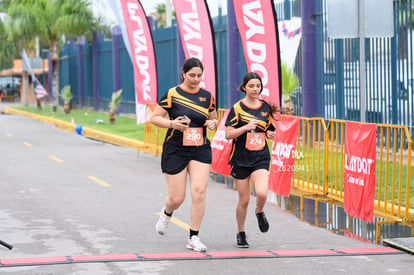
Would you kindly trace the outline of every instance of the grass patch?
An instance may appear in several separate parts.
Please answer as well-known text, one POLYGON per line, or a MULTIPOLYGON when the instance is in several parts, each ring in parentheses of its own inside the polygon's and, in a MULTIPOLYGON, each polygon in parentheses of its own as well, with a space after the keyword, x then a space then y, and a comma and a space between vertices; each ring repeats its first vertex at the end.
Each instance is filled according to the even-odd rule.
POLYGON ((137 124, 135 117, 130 117, 122 115, 117 115, 115 124, 109 124, 109 112, 100 112, 84 109, 71 109, 69 114, 64 114, 63 108, 58 108, 57 112, 53 112, 52 107, 47 105, 40 110, 33 106, 19 107, 13 107, 13 108, 43 116, 45 116, 71 123, 73 119, 74 124, 80 124, 85 127, 104 132, 140 141, 144 141, 144 124, 137 124), (97 123, 100 119, 104 123, 97 123))

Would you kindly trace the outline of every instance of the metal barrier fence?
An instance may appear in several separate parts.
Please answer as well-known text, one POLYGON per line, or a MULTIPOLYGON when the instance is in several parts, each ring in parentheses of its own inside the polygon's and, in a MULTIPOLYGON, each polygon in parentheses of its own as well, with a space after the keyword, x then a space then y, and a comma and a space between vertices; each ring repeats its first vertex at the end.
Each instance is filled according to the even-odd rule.
MULTIPOLYGON (((344 147, 345 121, 332 119, 326 124, 323 118, 310 118, 300 117, 300 123, 296 146, 294 169, 291 186, 299 191, 302 202, 305 197, 313 197, 317 200, 334 201, 338 203, 344 203, 344 147)), ((376 186, 374 208, 374 215, 388 219, 377 224, 377 232, 382 224, 391 223, 402 223, 410 225, 414 237, 414 200, 410 200, 412 159, 412 140, 407 126, 381 124, 377 124, 377 148, 376 171, 376 186)), ((152 145, 152 153, 159 156, 162 151, 162 145, 166 130, 156 127, 148 121, 151 114, 150 106, 147 110, 144 137, 144 143, 152 145)), ((219 124, 223 118, 225 109, 218 109, 219 124)), ((209 131, 208 136, 211 141, 214 136, 215 131, 209 131)), ((227 176, 219 175, 224 177, 225 184, 229 180, 227 176)), ((251 184, 251 194, 254 192, 251 184)))
POLYGON ((149 145, 149 149, 144 149, 144 152, 149 153, 150 153, 157 156, 162 154, 162 146, 167 129, 165 128, 160 128, 155 126, 150 122, 150 118, 154 109, 156 105, 156 103, 151 103, 147 105, 145 116, 144 131, 144 143, 149 145))
MULTIPOLYGON (((413 212, 410 216, 410 208, 414 208, 414 201, 410 202, 411 168, 412 141, 407 126, 379 124, 377 124, 377 136, 380 141, 379 147, 377 145, 375 206, 374 210, 375 214, 386 218, 406 220, 414 219, 413 212), (404 144, 407 144, 407 149, 404 149, 404 144)), ((344 198, 344 148, 345 120, 330 120, 328 125, 327 134, 329 138, 326 144, 327 154, 327 166, 328 172, 327 192, 328 196, 342 202, 344 198)))
MULTIPOLYGON (((411 235, 414 236, 414 200, 410 201, 410 190, 412 181, 411 174, 412 162, 411 164, 412 152, 412 140, 407 126, 381 124, 377 124, 377 130, 376 185, 374 205, 374 214, 387 220, 376 222, 376 242, 380 242, 380 236, 381 226, 393 223, 401 223, 411 226, 411 235)), ((343 203, 344 199, 344 147, 345 121, 333 119, 329 121, 327 129, 327 141, 325 145, 326 151, 326 168, 329 173, 326 173, 327 179, 326 185, 327 189, 327 197, 339 202, 343 203)))
POLYGON ((326 194, 325 181, 326 175, 324 156, 324 144, 326 129, 325 121, 321 118, 310 118, 300 117, 300 123, 296 146, 294 169, 291 186, 308 193, 322 195, 326 194))

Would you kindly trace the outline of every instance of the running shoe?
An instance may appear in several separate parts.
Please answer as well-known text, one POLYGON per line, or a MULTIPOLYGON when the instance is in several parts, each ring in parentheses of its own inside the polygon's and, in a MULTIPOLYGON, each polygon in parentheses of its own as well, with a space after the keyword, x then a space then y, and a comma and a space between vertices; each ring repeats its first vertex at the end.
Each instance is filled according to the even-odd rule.
POLYGON ((190 249, 197 252, 203 251, 207 251, 207 247, 201 242, 199 237, 195 235, 192 236, 192 237, 188 239, 187 245, 187 249, 190 249))
POLYGON ((249 248, 249 244, 248 244, 245 232, 242 231, 237 234, 237 247, 242 248, 249 248))
POLYGON ((256 213, 257 221, 258 219, 258 224, 260 231, 264 233, 268 231, 269 227, 269 224, 265 215, 264 212, 259 212, 261 213, 256 213))
POLYGON ((160 215, 159 219, 156 225, 156 230, 160 235, 164 235, 165 234, 169 223, 171 219, 171 216, 167 216, 164 211, 166 209, 164 208, 163 208, 160 215))

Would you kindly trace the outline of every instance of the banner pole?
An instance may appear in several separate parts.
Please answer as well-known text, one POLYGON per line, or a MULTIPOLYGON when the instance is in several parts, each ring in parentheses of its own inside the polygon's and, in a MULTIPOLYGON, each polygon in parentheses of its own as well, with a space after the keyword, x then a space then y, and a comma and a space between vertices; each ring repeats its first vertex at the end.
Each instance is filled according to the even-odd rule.
POLYGON ((227 108, 231 108, 240 98, 240 94, 238 90, 238 85, 240 85, 240 60, 239 41, 239 37, 236 20, 234 12, 233 0, 227 0, 227 50, 228 77, 228 104, 227 108))

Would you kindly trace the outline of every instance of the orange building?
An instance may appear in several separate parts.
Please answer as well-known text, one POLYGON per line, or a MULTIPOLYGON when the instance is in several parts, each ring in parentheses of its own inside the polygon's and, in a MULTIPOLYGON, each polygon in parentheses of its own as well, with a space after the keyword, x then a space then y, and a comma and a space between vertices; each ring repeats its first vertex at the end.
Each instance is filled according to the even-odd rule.
MULTIPOLYGON (((0 78, 5 76, 16 77, 20 79, 20 84, 22 83, 22 79, 23 69, 22 60, 20 59, 15 59, 13 63, 13 68, 7 69, 0 71, 0 78)), ((33 72, 38 80, 42 83, 46 91, 49 91, 48 84, 48 74, 49 68, 48 61, 49 60, 45 59, 43 60, 42 61, 42 66, 43 68, 38 69, 40 68, 33 69, 33 72), (45 76, 45 83, 43 84, 42 82, 43 76, 42 77, 43 73, 45 76)), ((29 85, 28 100, 30 102, 35 102, 35 97, 33 92, 32 91, 32 86, 30 81, 29 85)), ((19 101, 23 103, 23 88, 21 84, 20 86, 20 94, 19 101)), ((29 77, 30 79, 30 75, 29 73, 29 77)))

